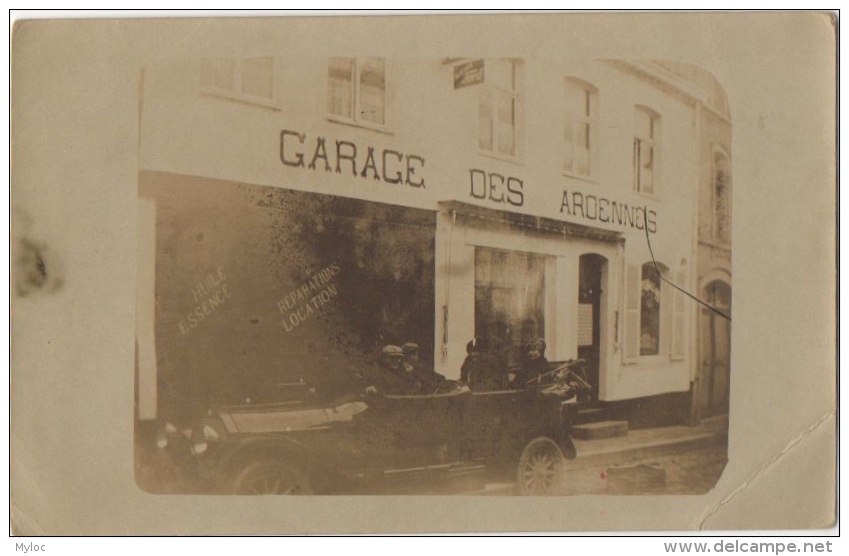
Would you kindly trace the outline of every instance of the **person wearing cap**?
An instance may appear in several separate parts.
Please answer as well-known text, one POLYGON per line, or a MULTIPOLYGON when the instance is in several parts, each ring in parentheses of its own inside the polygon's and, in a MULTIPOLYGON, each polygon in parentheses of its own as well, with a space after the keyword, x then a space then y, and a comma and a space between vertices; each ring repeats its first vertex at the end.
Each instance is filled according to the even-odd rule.
POLYGON ((420 393, 425 394, 430 394, 434 393, 439 385, 447 379, 444 376, 425 366, 419 361, 419 345, 413 342, 408 342, 402 345, 405 360, 404 365, 405 371, 415 377, 421 385, 420 393))
POLYGON ((414 394, 419 392, 421 385, 418 379, 404 369, 405 359, 403 349, 395 345, 387 345, 382 348, 379 363, 379 369, 369 374, 366 378, 367 386, 365 390, 369 393, 380 393, 394 395, 414 394))
POLYGON ((415 368, 419 366, 419 361, 418 357, 419 351, 419 347, 417 343, 413 342, 408 342, 401 345, 405 360, 404 365, 406 372, 412 372, 415 368))

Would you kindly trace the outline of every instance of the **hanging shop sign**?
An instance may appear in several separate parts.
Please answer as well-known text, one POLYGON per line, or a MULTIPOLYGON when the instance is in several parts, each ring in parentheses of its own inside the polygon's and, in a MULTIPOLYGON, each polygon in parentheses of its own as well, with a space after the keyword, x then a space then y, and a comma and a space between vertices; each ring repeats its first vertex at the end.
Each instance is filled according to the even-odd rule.
POLYGON ((465 63, 454 66, 454 88, 458 89, 466 86, 483 83, 484 81, 484 61, 480 59, 465 63))

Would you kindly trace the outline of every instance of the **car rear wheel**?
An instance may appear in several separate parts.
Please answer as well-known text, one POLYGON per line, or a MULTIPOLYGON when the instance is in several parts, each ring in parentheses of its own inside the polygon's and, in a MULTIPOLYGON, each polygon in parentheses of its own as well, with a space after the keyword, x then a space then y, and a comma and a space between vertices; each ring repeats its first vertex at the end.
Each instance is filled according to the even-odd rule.
POLYGON ((308 476, 298 467, 287 462, 281 462, 273 460, 261 460, 252 463, 243 468, 234 478, 232 482, 232 493, 243 495, 301 495, 312 494, 312 488, 308 476))
POLYGON ((548 437, 537 437, 529 442, 523 450, 519 460, 517 472, 517 485, 519 494, 526 495, 542 495, 549 494, 562 479, 565 459, 558 445, 548 437))

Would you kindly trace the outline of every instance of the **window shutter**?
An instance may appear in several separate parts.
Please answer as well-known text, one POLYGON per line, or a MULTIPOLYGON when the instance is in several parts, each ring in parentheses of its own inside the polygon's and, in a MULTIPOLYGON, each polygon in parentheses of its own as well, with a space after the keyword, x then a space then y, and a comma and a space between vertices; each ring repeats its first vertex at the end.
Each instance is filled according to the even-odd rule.
POLYGON ((623 364, 630 364, 636 363, 639 355, 640 347, 640 292, 641 270, 638 264, 628 264, 625 272, 624 297, 625 301, 623 347, 623 364))
POLYGON ((639 192, 640 190, 639 184, 640 178, 640 163, 639 159, 640 147, 640 143, 639 139, 635 138, 633 145, 633 186, 635 191, 639 192))
MULTIPOLYGON (((671 349, 670 354, 670 360, 684 360, 686 352, 686 302, 684 295, 681 291, 675 290, 673 294, 672 309, 671 349)), ((675 282, 678 287, 685 288, 685 276, 684 272, 678 272, 675 277, 675 282)))
POLYGON ((668 272, 662 271, 661 273, 660 314, 659 349, 657 354, 662 355, 671 350, 672 334, 674 316, 674 312, 673 308, 675 295, 678 291, 663 279, 672 280, 668 272))

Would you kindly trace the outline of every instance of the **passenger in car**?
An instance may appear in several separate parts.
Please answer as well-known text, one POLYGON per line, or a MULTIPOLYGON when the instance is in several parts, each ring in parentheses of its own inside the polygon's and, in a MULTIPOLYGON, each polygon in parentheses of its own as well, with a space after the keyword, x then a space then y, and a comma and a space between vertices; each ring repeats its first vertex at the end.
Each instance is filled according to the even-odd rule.
POLYGON ((513 384, 515 388, 523 388, 531 381, 535 380, 550 370, 550 365, 544 355, 546 348, 546 342, 541 338, 535 338, 526 344, 523 357, 523 363, 520 371, 514 379, 513 384))
POLYGON ((503 358, 499 354, 492 350, 491 342, 486 338, 476 338, 467 344, 467 356, 461 368, 461 381, 467 384, 473 392, 502 390, 507 388, 507 369, 503 358))

